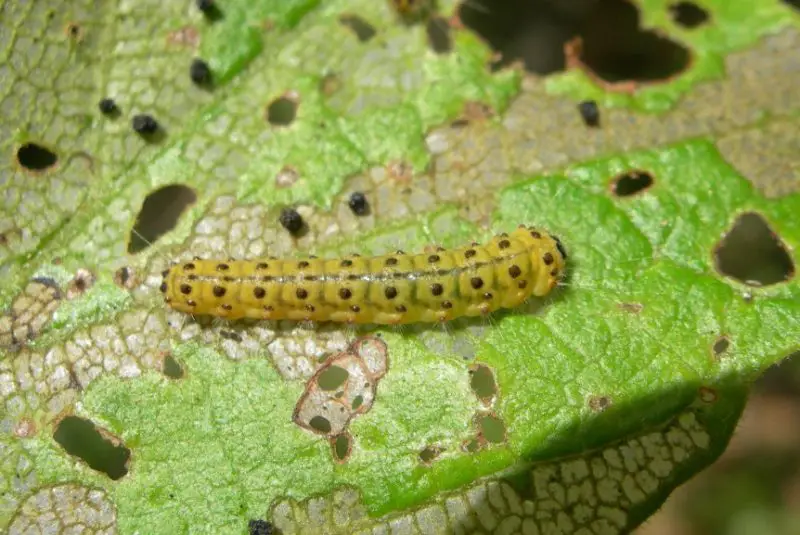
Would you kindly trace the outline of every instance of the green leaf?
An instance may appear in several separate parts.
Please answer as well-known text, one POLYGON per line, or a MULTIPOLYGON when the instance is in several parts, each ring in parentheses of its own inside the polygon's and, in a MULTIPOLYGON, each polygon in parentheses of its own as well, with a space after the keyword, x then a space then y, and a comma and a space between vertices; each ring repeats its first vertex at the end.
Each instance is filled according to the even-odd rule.
MULTIPOLYGON (((81 0, 55 8, 42 1, 0 3, 0 143, 8 156, 0 168, 0 299, 5 313, 0 317, 0 527, 16 534, 35 524, 82 525, 122 533, 246 533, 250 520, 265 519, 287 533, 434 532, 617 533, 630 531, 660 507, 673 489, 714 461, 726 447, 745 403, 749 383, 800 346, 800 290, 795 273, 800 247, 796 104, 789 96, 800 71, 786 68, 800 40, 793 8, 774 2, 703 2, 713 21, 692 31, 678 26, 661 0, 640 2, 642 29, 656 28, 692 49, 694 62, 680 75, 623 94, 574 69, 541 79, 510 68, 491 72, 492 51, 472 30, 451 24, 452 52, 437 55, 429 46, 425 23, 403 22, 387 1, 219 0, 222 18, 204 17, 191 2, 97 3, 81 0), (194 319, 165 307, 158 289, 165 266, 198 255, 211 258, 384 253, 480 241, 521 224, 539 226, 559 237, 568 251, 568 276, 548 297, 483 318, 401 328, 194 319), (772 265, 757 251, 744 259, 786 280, 758 286, 719 267, 723 240, 748 213, 775 234, 772 265), (157 228, 178 215, 178 223, 138 253, 127 253, 134 226, 157 228), (359 394, 317 423, 324 405, 314 392, 342 389, 359 394), (308 230, 294 238, 278 222, 286 205, 301 212, 308 230), (635 195, 622 195, 616 181, 628 173, 646 174, 653 183, 635 195), (194 57, 205 59, 213 72, 213 87, 197 87, 188 75, 194 57), (152 113, 162 130, 148 139, 132 131, 131 120, 136 113, 152 113), (587 128, 576 106, 589 97, 601 103, 601 128, 587 128), (339 20, 342 15, 358 16, 376 32, 365 42, 339 20), (352 191, 365 192, 371 209, 360 217, 346 205, 352 191), (152 193, 176 184, 162 206, 141 214, 152 193), (269 124, 270 106, 282 98, 289 124, 269 124), (93 459, 107 440, 113 479, 93 459), (120 113, 103 116, 96 107, 102 97, 114 97, 120 113), (80 443, 92 443, 85 460, 74 454, 80 443)), ((456 1, 440 1, 438 25, 457 12, 456 1)))

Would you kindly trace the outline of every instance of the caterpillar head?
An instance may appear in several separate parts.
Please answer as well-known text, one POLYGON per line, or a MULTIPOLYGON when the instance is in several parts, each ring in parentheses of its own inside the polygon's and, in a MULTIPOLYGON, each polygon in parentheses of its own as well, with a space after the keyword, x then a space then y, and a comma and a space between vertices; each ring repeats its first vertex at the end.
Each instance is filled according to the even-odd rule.
POLYGON ((564 273, 567 255, 566 250, 559 239, 542 230, 532 227, 524 227, 518 229, 520 236, 529 246, 530 262, 537 274, 534 279, 533 295, 540 296, 546 295, 557 285, 564 273))

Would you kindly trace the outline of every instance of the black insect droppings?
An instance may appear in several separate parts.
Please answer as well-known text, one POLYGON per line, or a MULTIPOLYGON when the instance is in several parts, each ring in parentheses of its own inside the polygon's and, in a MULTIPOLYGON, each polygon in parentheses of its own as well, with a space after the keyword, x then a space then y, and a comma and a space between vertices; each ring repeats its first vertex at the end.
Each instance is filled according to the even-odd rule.
POLYGON ((141 135, 153 135, 159 128, 159 124, 150 114, 136 114, 132 120, 132 126, 135 132, 141 135))
POLYGON ((118 115, 120 112, 119 108, 115 101, 111 98, 106 97, 100 100, 98 104, 98 108, 102 114, 107 116, 118 115))
POLYGON ((302 217, 295 209, 289 208, 284 208, 280 214, 279 221, 282 226, 292 234, 296 234, 304 227, 304 222, 302 217))
POLYGON ((355 215, 363 216, 364 215, 369 215, 370 207, 366 197, 363 192, 353 192, 348 201, 348 205, 355 215))
POLYGON ((212 80, 212 74, 209 65, 203 60, 199 58, 196 58, 192 60, 190 67, 190 78, 197 86, 209 86, 212 80))
POLYGON ((580 103, 578 107, 585 124, 590 127, 598 127, 600 122, 600 114, 599 109, 595 101, 589 100, 580 103))
POLYGON ((201 11, 206 18, 211 21, 215 21, 221 18, 222 14, 214 0, 196 0, 195 4, 198 10, 201 11))
POLYGON ((271 523, 265 520, 259 519, 253 519, 248 522, 249 535, 277 535, 278 531, 276 529, 271 523))

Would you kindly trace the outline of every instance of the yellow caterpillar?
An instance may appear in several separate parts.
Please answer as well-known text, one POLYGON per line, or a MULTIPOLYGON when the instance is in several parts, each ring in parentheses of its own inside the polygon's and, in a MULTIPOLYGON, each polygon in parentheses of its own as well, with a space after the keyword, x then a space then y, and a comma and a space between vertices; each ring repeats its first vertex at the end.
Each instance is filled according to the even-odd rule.
POLYGON ((164 271, 161 289, 169 306, 182 312, 235 319, 244 317, 274 320, 280 319, 385 324, 400 324, 418 322, 446 322, 462 316, 484 315, 500 308, 515 308, 532 295, 544 296, 555 286, 564 269, 566 254, 559 240, 540 230, 522 226, 509 234, 500 234, 484 245, 474 243, 466 247, 413 255, 403 253, 367 258, 356 255, 342 259, 325 259, 203 260, 197 259, 164 271))

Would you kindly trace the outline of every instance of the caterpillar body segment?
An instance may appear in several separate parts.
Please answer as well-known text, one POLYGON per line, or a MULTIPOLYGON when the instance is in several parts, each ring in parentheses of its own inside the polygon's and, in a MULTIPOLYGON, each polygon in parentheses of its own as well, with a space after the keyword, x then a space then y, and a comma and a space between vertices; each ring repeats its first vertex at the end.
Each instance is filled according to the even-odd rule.
POLYGON ((484 315, 498 309, 516 307, 532 296, 544 296, 555 287, 564 270, 566 255, 559 241, 545 232, 534 228, 521 227, 510 233, 496 236, 484 245, 475 243, 461 248, 418 254, 398 253, 374 257, 353 256, 336 259, 195 260, 174 266, 164 272, 161 290, 169 307, 186 313, 231 318, 285 319, 303 321, 390 324, 449 321, 458 317, 484 315))

